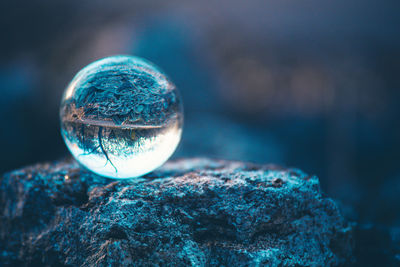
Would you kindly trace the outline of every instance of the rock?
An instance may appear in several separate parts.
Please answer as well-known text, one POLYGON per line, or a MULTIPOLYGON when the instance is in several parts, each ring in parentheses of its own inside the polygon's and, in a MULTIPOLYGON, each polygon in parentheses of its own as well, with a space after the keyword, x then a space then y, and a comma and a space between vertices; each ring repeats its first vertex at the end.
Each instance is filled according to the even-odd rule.
POLYGON ((352 255, 352 230, 340 213, 335 202, 321 194, 318 177, 308 175, 299 170, 266 165, 257 165, 239 162, 195 158, 172 161, 145 177, 134 180, 111 180, 99 177, 80 168, 76 162, 68 160, 47 164, 40 164, 5 174, 0 181, 0 265, 53 266, 115 266, 124 265, 147 266, 256 266, 260 265, 277 266, 336 266, 350 262, 352 255))

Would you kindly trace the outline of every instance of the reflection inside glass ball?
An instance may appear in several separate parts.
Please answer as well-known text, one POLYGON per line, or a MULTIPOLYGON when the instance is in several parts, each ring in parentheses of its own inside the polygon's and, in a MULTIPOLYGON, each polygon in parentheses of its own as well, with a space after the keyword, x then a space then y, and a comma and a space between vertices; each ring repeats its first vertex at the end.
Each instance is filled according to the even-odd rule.
POLYGON ((63 96, 60 109, 61 127, 62 135, 68 148, 72 154, 83 166, 100 175, 112 178, 128 178, 137 177, 150 172, 164 163, 172 154, 180 141, 183 119, 182 105, 178 91, 172 82, 153 64, 140 58, 129 56, 114 56, 99 60, 83 68, 74 78, 66 89, 63 96))

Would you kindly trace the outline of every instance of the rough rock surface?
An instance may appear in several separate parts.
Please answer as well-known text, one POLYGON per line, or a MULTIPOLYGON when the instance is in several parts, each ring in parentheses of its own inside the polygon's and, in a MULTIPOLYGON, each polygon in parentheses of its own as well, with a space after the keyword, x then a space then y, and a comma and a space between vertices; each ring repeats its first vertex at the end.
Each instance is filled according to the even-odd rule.
POLYGON ((76 162, 67 160, 48 164, 41 164, 12 172, 3 176, 0 181, 0 265, 59 266, 115 266, 124 265, 147 266, 311 266, 337 266, 349 262, 352 252, 351 229, 340 214, 335 202, 321 194, 318 179, 295 169, 284 169, 274 166, 204 159, 183 159, 170 162, 144 178, 130 181, 118 181, 101 178, 81 169, 76 162))

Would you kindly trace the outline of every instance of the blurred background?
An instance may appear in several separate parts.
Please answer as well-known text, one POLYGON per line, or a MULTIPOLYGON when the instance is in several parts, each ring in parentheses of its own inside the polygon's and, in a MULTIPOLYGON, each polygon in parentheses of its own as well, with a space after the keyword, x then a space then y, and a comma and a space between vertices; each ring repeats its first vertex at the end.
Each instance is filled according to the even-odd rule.
POLYGON ((342 203, 346 214, 354 221, 397 228, 400 241, 400 213, 400 104, 399 76, 400 64, 400 3, 394 0, 316 1, 242 1, 238 0, 206 1, 130 1, 33 0, 29 1, 1 1, 0 6, 0 126, 0 173, 42 161, 55 160, 69 155, 60 134, 58 111, 62 92, 77 71, 94 60, 114 54, 132 54, 148 59, 161 67, 182 92, 185 106, 185 124, 182 141, 174 157, 202 156, 265 163, 272 163, 299 168, 319 177, 324 191, 342 203))

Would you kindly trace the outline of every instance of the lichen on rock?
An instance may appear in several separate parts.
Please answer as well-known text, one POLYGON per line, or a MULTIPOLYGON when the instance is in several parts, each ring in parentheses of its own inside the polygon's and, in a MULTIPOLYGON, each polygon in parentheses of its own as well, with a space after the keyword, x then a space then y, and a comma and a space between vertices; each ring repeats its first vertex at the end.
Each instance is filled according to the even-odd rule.
POLYGON ((156 171, 142 178, 125 181, 107 180, 82 169, 75 161, 69 160, 29 167, 6 174, 0 179, 0 262, 6 265, 83 266, 118 266, 123 265, 148 266, 338 266, 350 260, 352 252, 351 239, 351 229, 341 215, 335 202, 321 193, 317 177, 308 175, 299 170, 282 168, 275 166, 197 158, 171 161, 156 171))

